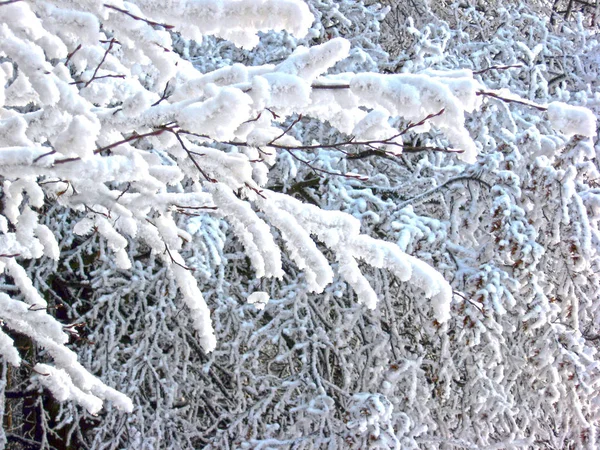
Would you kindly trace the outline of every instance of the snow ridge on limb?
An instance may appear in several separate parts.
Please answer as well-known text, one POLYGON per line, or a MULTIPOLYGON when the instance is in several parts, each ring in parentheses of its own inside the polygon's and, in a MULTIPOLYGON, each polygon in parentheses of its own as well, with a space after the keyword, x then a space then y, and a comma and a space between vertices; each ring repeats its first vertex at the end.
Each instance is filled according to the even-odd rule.
MULTIPOLYGON (((279 230, 293 260, 305 271, 310 290, 321 292, 333 279, 333 271, 312 237, 323 243, 338 259, 341 274, 369 309, 377 304, 376 292, 361 272, 358 261, 390 270, 400 279, 422 288, 432 300, 433 316, 441 323, 449 318, 450 287, 433 269, 390 244, 360 234, 360 221, 340 212, 326 211, 260 188, 268 184, 268 172, 281 150, 322 174, 365 180, 356 174, 316 168, 292 152, 296 150, 318 151, 322 144, 302 142, 278 126, 292 114, 326 120, 343 132, 381 139, 371 146, 402 145, 402 132, 390 126, 397 116, 409 122, 414 133, 435 125, 465 161, 473 162, 479 150, 465 129, 465 114, 476 109, 479 85, 469 70, 447 73, 328 75, 327 71, 349 54, 349 43, 341 37, 311 48, 300 48, 281 63, 254 67, 238 65, 201 75, 173 49, 171 29, 196 40, 209 32, 248 47, 257 43, 256 32, 270 28, 285 28, 302 36, 312 21, 306 4, 299 0, 189 0, 164 2, 149 0, 105 2, 60 0, 5 3, 0 8, 0 173, 3 183, 3 209, 0 221, 0 267, 11 277, 24 300, 3 299, 10 308, 0 313, 9 328, 28 330, 37 317, 51 317, 44 311, 22 310, 30 306, 45 307, 45 301, 15 259, 58 258, 58 242, 39 218, 47 199, 63 211, 74 211, 72 229, 77 235, 97 234, 108 252, 112 271, 134 270, 135 258, 130 258, 131 239, 137 239, 163 262, 189 310, 203 350, 211 351, 217 345, 209 310, 191 269, 181 255, 189 236, 184 229, 185 218, 209 213, 225 220, 242 243, 257 276, 283 277, 281 254, 269 224, 279 230)), ((46 337, 31 330, 31 338, 46 348, 80 391, 101 397, 121 399, 91 377, 66 350, 63 334, 46 337)), ((591 122, 582 111, 551 107, 555 124, 567 134, 591 134, 591 122), (584 127, 574 127, 570 119, 584 116, 584 127)), ((0 336, 2 352, 11 363, 18 362, 8 340, 0 336)), ((66 382, 55 394, 63 399, 79 396, 66 382)), ((352 138, 340 145, 367 145, 352 138)), ((63 372, 55 372, 55 380, 63 379, 63 372)))
MULTIPOLYGON (((48 197, 58 206, 86 213, 72 229, 77 235, 99 234, 107 243, 118 269, 130 270, 133 266, 128 254, 128 238, 139 238, 170 267, 175 281, 189 310, 203 350, 212 351, 216 344, 209 311, 190 269, 179 255, 181 236, 188 236, 167 214, 175 208, 185 212, 216 208, 209 193, 185 192, 179 183, 190 173, 180 157, 192 160, 183 138, 176 140, 171 128, 153 129, 176 119, 191 132, 203 133, 217 139, 229 139, 240 124, 249 118, 251 98, 239 89, 209 87, 206 96, 171 104, 165 101, 169 86, 197 75, 195 69, 171 50, 173 45, 169 31, 175 26, 185 35, 199 37, 210 32, 249 47, 258 42, 256 32, 286 28, 303 36, 313 21, 306 3, 297 0, 221 1, 192 0, 167 4, 155 1, 76 2, 57 0, 7 3, 0 6, 0 172, 3 184, 2 215, 0 219, 0 272, 9 275, 24 301, 0 295, 0 320, 7 329, 27 335, 53 358, 55 366, 36 364, 40 382, 60 400, 75 400, 93 414, 98 412, 106 398, 128 412, 132 410, 131 400, 100 382, 78 363, 76 355, 66 347, 69 336, 47 310, 47 303, 16 258, 35 259, 44 256, 57 260, 60 255, 59 246, 49 226, 39 223, 39 212, 48 197), (234 115, 224 110, 237 104, 234 115), (18 112, 26 106, 30 113, 18 112)), ((207 170, 236 190, 252 181, 252 169, 245 156, 239 158, 205 147, 207 170)), ((18 366, 22 360, 9 335, 0 330, 0 353, 10 363, 18 366)), ((278 253, 266 257, 265 274, 278 275, 282 268, 278 253)), ((271 238, 268 247, 275 248, 267 225, 256 232, 259 239, 271 238)), ((202 183, 195 175, 196 189, 202 183)))
MULTIPOLYGON (((35 342, 46 349, 53 359, 60 371, 52 371, 50 376, 42 383, 53 392, 61 392, 60 397, 76 400, 92 412, 98 412, 102 405, 102 399, 108 399, 120 409, 131 412, 133 408, 131 401, 124 395, 107 386, 87 371, 77 360, 76 354, 65 346, 68 340, 68 336, 63 330, 63 325, 47 313, 45 308, 28 307, 25 303, 12 299, 4 293, 0 293, 0 317, 8 328, 29 337, 35 342), (69 389, 65 393, 65 384, 69 389)), ((13 353, 9 349, 3 348, 3 353, 11 357, 11 363, 17 362, 13 353)), ((2 344, 8 344, 4 338, 2 344)))
POLYGON ((229 41, 240 47, 250 49, 259 43, 256 33, 260 31, 277 30, 287 30, 299 37, 304 37, 313 21, 313 17, 305 3, 298 0, 223 0, 219 1, 209 0, 189 0, 173 2, 166 2, 154 0, 140 0, 131 2, 155 21, 169 24, 177 28, 186 39, 201 40, 203 35, 212 35, 220 37, 229 41))
POLYGON ((418 259, 406 254, 395 244, 375 239, 360 233, 360 221, 348 214, 337 211, 325 211, 313 205, 303 203, 289 196, 268 191, 261 191, 267 199, 257 202, 275 227, 285 226, 284 239, 294 249, 302 248, 302 255, 296 250, 291 257, 305 267, 308 259, 316 262, 307 271, 307 280, 322 280, 311 288, 318 293, 323 289, 322 282, 331 282, 331 269, 310 237, 312 234, 334 253, 339 263, 339 274, 354 288, 359 301, 370 309, 376 308, 377 295, 359 268, 357 260, 362 260, 374 267, 387 269, 400 279, 408 282, 424 291, 425 296, 432 299, 433 316, 440 323, 447 321, 450 317, 450 305, 452 298, 452 290, 448 282, 435 269, 418 259), (290 229, 302 230, 291 237, 290 229))

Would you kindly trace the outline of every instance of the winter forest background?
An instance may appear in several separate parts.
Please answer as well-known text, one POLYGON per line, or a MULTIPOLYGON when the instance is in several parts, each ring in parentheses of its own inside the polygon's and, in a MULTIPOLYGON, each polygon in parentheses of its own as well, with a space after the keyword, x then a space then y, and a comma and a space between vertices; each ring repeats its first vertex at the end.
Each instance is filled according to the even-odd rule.
POLYGON ((0 449, 571 449, 600 447, 600 231, 600 180, 596 118, 600 110, 600 2, 593 0, 504 1, 353 0, 0 0, 0 415, 0 449))

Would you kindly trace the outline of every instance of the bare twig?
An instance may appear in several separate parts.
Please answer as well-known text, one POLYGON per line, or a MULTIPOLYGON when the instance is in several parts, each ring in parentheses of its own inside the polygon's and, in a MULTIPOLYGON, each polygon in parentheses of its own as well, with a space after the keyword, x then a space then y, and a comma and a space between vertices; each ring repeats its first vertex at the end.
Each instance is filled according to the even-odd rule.
POLYGON ((101 79, 110 78, 118 78, 122 79, 126 78, 126 76, 122 74, 108 74, 100 76, 95 76, 91 79, 87 81, 85 81, 81 80, 68 83, 73 85, 78 84, 85 84, 84 88, 85 87, 86 87, 93 81, 101 79))
POLYGON ((133 14, 128 11, 109 4, 102 5, 107 8, 115 10, 124 14, 136 20, 145 22, 149 25, 154 26, 158 26, 168 30, 174 29, 174 26, 166 24, 160 23, 147 19, 138 16, 133 14))
POLYGON ((56 153, 56 152, 53 148, 53 150, 47 152, 35 158, 32 162, 35 163, 39 161, 41 159, 45 157, 56 153))
POLYGON ((82 48, 82 44, 79 44, 72 52, 68 53, 68 54, 64 63, 65 67, 67 65, 70 60, 74 55, 74 54, 82 48))
POLYGON ((268 146, 270 145, 281 138, 282 137, 286 135, 293 127, 295 125, 302 119, 302 115, 300 114, 297 119, 292 122, 287 129, 283 131, 280 135, 270 141, 267 145, 268 146))
POLYGON ((301 158, 292 151, 297 149, 295 148, 282 148, 282 149, 289 153, 294 159, 300 162, 310 168, 313 172, 317 173, 321 173, 334 176, 338 176, 351 179, 357 179, 365 181, 369 178, 359 174, 349 173, 335 172, 327 170, 322 168, 316 167, 310 162, 301 158))
POLYGON ((165 242, 165 251, 168 255, 171 260, 172 263, 186 270, 193 272, 195 271, 195 269, 184 265, 176 261, 173 257, 171 253, 167 244, 165 242))
POLYGON ((439 112, 430 114, 417 123, 409 123, 407 127, 397 135, 391 138, 388 139, 391 140, 395 139, 395 138, 405 134, 412 129, 422 125, 427 121, 433 118, 441 115, 445 112, 445 108, 442 108, 439 112))
POLYGON ((165 86, 164 90, 161 96, 162 97, 150 106, 154 107, 152 106, 156 106, 159 104, 164 100, 168 98, 169 96, 167 93, 170 81, 168 81, 165 86))
POLYGON ((245 183, 245 186, 249 189, 253 191, 259 195, 261 197, 266 200, 266 196, 263 195, 261 190, 247 183, 245 183))
MULTIPOLYGON (((97 67, 96 67, 91 79, 86 82, 84 87, 88 87, 90 83, 95 80, 98 72, 100 68, 106 59, 113 46, 116 42, 116 41, 113 37, 109 43, 109 45, 97 67)), ((122 77, 124 78, 124 74, 122 77)))
POLYGON ((471 72, 474 74, 482 74, 489 71, 494 70, 505 70, 513 68, 521 68, 525 66, 521 64, 518 64, 514 65, 503 65, 491 66, 487 68, 471 72))
POLYGON ((313 89, 329 89, 334 90, 349 89, 351 85, 347 84, 333 84, 329 85, 323 84, 315 84, 311 85, 312 90, 313 89))
POLYGON ((187 147, 180 136, 178 131, 175 131, 171 129, 170 130, 176 137, 184 151, 188 154, 188 156, 198 170, 204 177, 208 181, 212 183, 216 183, 217 181, 216 179, 212 178, 203 170, 195 159, 191 151, 187 147))
POLYGON ((548 108, 545 106, 537 104, 533 102, 517 99, 504 97, 494 92, 488 91, 478 91, 476 94, 479 96, 485 96, 494 98, 502 101, 508 103, 514 103, 523 105, 531 107, 541 111, 547 111, 548 108))
MULTIPOLYGON (((172 131, 171 127, 165 125, 154 130, 150 132, 142 134, 134 134, 127 138, 122 140, 94 150, 94 154, 98 154, 104 151, 111 149, 120 145, 134 141, 142 138, 159 135, 167 131, 172 131)), ((71 158, 67 158, 61 159, 54 161, 54 164, 62 164, 75 161, 78 161, 82 158, 76 157, 71 158)), ((52 151, 39 156, 32 162, 36 162, 40 159, 51 154, 55 153, 55 151, 52 151)))

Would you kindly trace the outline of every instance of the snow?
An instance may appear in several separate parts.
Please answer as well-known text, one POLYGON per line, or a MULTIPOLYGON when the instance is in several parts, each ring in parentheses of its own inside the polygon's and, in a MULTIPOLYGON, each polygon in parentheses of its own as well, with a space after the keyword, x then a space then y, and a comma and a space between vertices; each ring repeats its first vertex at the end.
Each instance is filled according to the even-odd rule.
POLYGON ((235 129, 249 118, 251 98, 245 94, 236 89, 224 88, 219 89, 215 87, 216 92, 214 96, 203 102, 194 103, 182 109, 178 115, 178 122, 184 130, 209 136, 218 140, 231 140, 234 136, 235 129))
POLYGON ((247 303, 255 305, 256 309, 260 310, 264 309, 269 300, 269 293, 261 291, 256 291, 249 295, 247 299, 247 303))
POLYGON ((479 84, 468 80, 439 79, 428 75, 399 74, 386 76, 378 74, 358 74, 353 77, 350 83, 350 90, 358 97, 361 104, 368 107, 385 109, 390 115, 402 117, 414 123, 419 122, 428 116, 436 114, 443 110, 443 113, 430 119, 431 124, 435 125, 441 129, 456 148, 462 150, 458 157, 468 163, 473 163, 478 153, 478 149, 464 126, 464 112, 474 109, 476 90, 479 84))
MULTIPOLYGON (((218 378, 209 365, 229 358, 230 391, 243 393, 230 401, 248 414, 241 422, 258 424, 249 434, 262 432, 263 407, 298 415, 293 431, 308 439, 322 431, 310 421, 310 432, 303 428, 301 414, 317 416, 328 429, 340 423, 335 396, 341 389, 348 415, 340 437, 368 437, 373 445, 401 448, 400 438, 456 431, 461 426, 452 421, 444 431, 427 410, 441 397, 451 418, 454 386, 460 378, 465 411, 487 411, 477 445, 491 448, 500 427, 519 435, 519 424, 544 422, 528 416, 533 411, 549 423, 545 406, 556 407, 576 436, 594 413, 582 392, 594 391, 595 349, 581 337, 596 316, 600 197, 594 145, 596 119, 592 110, 555 101, 546 107, 526 98, 556 98, 598 109, 598 94, 590 95, 593 76, 568 81, 582 90, 572 93, 563 86, 549 86, 539 62, 557 49, 549 44, 498 41, 472 48, 466 31, 453 40, 444 20, 422 32, 410 25, 415 42, 400 73, 375 73, 379 68, 396 69, 375 41, 380 23, 362 23, 363 2, 280 0, 189 0, 110 2, 57 0, 0 4, 0 175, 2 182, 0 229, 0 267, 5 292, 0 293, 0 356, 16 367, 23 361, 10 333, 22 333, 41 349, 36 379, 60 401, 73 401, 96 415, 106 400, 131 413, 134 402, 91 374, 98 371, 108 384, 124 383, 113 363, 124 359, 141 381, 137 355, 165 392, 153 399, 157 423, 173 423, 175 392, 194 385, 177 386, 170 356, 183 366, 184 376, 206 375, 201 395, 213 395, 209 385, 218 378), (63 271, 77 278, 91 298, 73 298, 72 314, 86 314, 104 341, 94 345, 69 346, 78 327, 59 320, 47 303, 54 288, 44 274, 63 271), (466 69, 495 60, 531 60, 527 78, 466 69), (514 407, 513 391, 502 380, 534 380, 521 391, 543 393, 514 407), (405 158, 401 147, 421 140, 442 147, 405 158), (219 67, 238 56, 221 38, 264 55, 244 53, 245 63, 219 67), (205 74, 181 57, 200 47, 198 60, 205 74), (349 39, 341 37, 364 25, 376 32, 349 39), (123 344, 148 335, 156 342, 135 348, 123 344), (446 54, 445 49, 458 45, 474 58, 446 54), (215 352, 201 368, 190 369, 204 352, 215 352), (506 418, 492 431, 482 429, 506 411, 506 418), (521 370, 510 365, 516 358, 533 361, 521 370), (288 378, 275 386, 271 368, 288 378), (347 156, 369 149, 375 154, 355 159, 347 156), (482 104, 483 93, 505 96, 482 104), (339 10, 362 11, 350 21, 339 10), (255 396, 265 403, 258 408, 248 407, 255 396), (308 37, 303 46, 288 33, 308 37), (162 347, 164 336, 174 340, 172 348, 162 347), (453 304, 453 288, 465 298, 453 304), (500 89, 482 92, 488 82, 500 89), (265 34, 283 28, 288 34, 265 34), (80 361, 72 347, 88 358, 80 361), (274 42, 280 52, 265 49, 274 42)), ((126 420, 146 432, 147 412, 126 420)), ((175 427, 184 436, 196 423, 180 422, 175 427)), ((278 423, 264 424, 269 433, 284 432, 278 423)), ((511 34, 519 27, 506 26, 493 32, 511 34)), ((263 445, 281 442, 266 435, 263 445)))
POLYGON ((553 102, 548 105, 547 114, 553 128, 568 137, 578 135, 588 137, 596 137, 596 118, 593 113, 589 109, 582 107, 570 105, 560 102, 553 102))

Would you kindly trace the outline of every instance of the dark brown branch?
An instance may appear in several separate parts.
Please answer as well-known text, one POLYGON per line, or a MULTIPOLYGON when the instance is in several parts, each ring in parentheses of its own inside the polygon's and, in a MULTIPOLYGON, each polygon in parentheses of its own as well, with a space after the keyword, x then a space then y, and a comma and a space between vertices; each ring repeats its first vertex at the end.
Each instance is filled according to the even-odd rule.
POLYGON ((315 174, 321 173, 334 176, 338 176, 351 179, 358 179, 362 181, 367 181, 368 177, 357 174, 337 172, 333 172, 326 169, 321 168, 313 166, 313 164, 306 160, 297 156, 291 149, 295 150, 298 148, 286 148, 282 147, 282 149, 286 151, 296 160, 300 162, 310 168, 315 174))
POLYGON ((41 159, 45 157, 56 153, 56 151, 55 150, 51 150, 35 158, 32 162, 35 163, 39 161, 41 159))
POLYGON ((148 19, 143 18, 133 14, 128 11, 109 4, 102 5, 107 8, 115 10, 124 14, 136 20, 144 22, 152 26, 158 26, 163 28, 167 30, 170 30, 174 28, 174 26, 166 24, 155 22, 148 19))
POLYGON ((161 96, 161 98, 151 105, 152 107, 156 106, 169 97, 169 95, 167 95, 167 93, 170 81, 168 81, 165 86, 164 90, 161 96))
MULTIPOLYGON (((456 150, 442 147, 424 146, 410 146, 402 146, 402 153, 416 153, 425 151, 429 151, 447 153, 462 153, 465 151, 460 149, 456 150)), ((361 152, 352 154, 348 154, 347 159, 361 159, 373 156, 382 157, 390 159, 401 156, 396 154, 388 152, 376 148, 374 149, 366 150, 361 152)))
POLYGON ((430 114, 417 123, 409 123, 409 125, 402 131, 399 134, 388 139, 386 140, 392 140, 400 136, 405 134, 412 129, 419 126, 423 125, 426 121, 438 116, 442 115, 445 111, 445 108, 442 108, 439 112, 430 114))
MULTIPOLYGON (((128 143, 142 138, 159 135, 167 131, 172 131, 172 128, 167 126, 163 126, 159 128, 150 132, 142 134, 134 134, 128 138, 122 140, 94 150, 94 154, 98 154, 102 152, 126 143, 128 143)), ((61 164, 80 160, 82 158, 76 157, 71 158, 66 158, 54 161, 54 164, 61 164)), ((47 156, 56 152, 52 151, 39 156, 33 161, 36 162, 43 157, 47 156)))
POLYGON ((320 85, 315 84, 311 85, 312 90, 313 89, 333 89, 331 90, 349 89, 350 85, 349 84, 345 84, 335 85, 334 84, 330 85, 320 85))
POLYGON ((531 107, 541 111, 547 111, 547 107, 531 102, 526 101, 522 100, 503 97, 496 93, 488 91, 479 91, 476 93, 478 96, 482 96, 491 97, 500 100, 507 103, 514 103, 523 105, 531 107))
MULTIPOLYGON (((275 148, 285 150, 309 150, 325 148, 329 148, 338 149, 345 146, 352 145, 356 145, 373 146, 377 144, 382 145, 391 145, 402 148, 403 152, 437 151, 439 152, 454 153, 461 153, 465 150, 455 150, 441 147, 423 146, 413 146, 401 144, 395 142, 391 142, 387 140, 361 141, 352 141, 348 141, 331 144, 305 145, 303 146, 286 146, 275 144, 271 144, 268 146, 275 148)), ((232 145, 248 145, 245 143, 235 143, 232 145)))
POLYGON ((277 137, 271 140, 267 146, 271 145, 273 143, 278 140, 282 137, 286 135, 293 127, 295 125, 302 119, 302 115, 300 114, 297 119, 292 122, 289 127, 285 130, 277 137))
POLYGON ((184 265, 176 261, 175 260, 172 255, 167 244, 165 242, 165 251, 168 255, 171 260, 172 263, 186 270, 193 272, 195 271, 195 269, 184 265))
POLYGON ((187 147, 180 136, 179 137, 179 132, 173 131, 171 128, 170 131, 175 135, 181 146, 198 170, 204 177, 208 181, 216 184, 217 180, 212 178, 203 170, 195 159, 191 151, 187 147))
POLYGON ((91 79, 86 82, 84 87, 88 87, 91 82, 95 80, 98 72, 100 68, 106 59, 114 44, 115 44, 115 40, 113 37, 110 42, 108 47, 103 56, 100 62, 97 67, 96 67, 91 79))
POLYGON ((249 189, 253 191, 259 195, 261 197, 266 200, 266 196, 263 195, 261 190, 255 187, 254 187, 247 183, 245 183, 245 186, 249 189))
POLYGON ((518 65, 491 66, 487 68, 471 72, 474 74, 482 74, 489 71, 494 70, 505 70, 513 68, 520 68, 525 67, 521 64, 516 64, 518 65))
POLYGON ((74 55, 74 54, 82 48, 82 44, 79 44, 72 52, 68 53, 68 54, 64 63, 65 67, 67 65, 70 60, 74 55))
POLYGON ((85 87, 89 86, 89 84, 93 81, 100 80, 98 79, 113 78, 118 78, 122 79, 126 78, 126 76, 122 74, 107 74, 105 75, 99 76, 95 76, 87 82, 82 80, 70 82, 69 84, 73 85, 78 84, 85 84, 84 88, 85 87))
POLYGON ((156 136, 161 134, 166 131, 171 131, 171 127, 164 126, 150 132, 142 134, 134 134, 128 138, 122 140, 101 148, 94 150, 94 154, 98 154, 109 149, 116 147, 123 144, 143 138, 147 137, 156 136))

